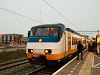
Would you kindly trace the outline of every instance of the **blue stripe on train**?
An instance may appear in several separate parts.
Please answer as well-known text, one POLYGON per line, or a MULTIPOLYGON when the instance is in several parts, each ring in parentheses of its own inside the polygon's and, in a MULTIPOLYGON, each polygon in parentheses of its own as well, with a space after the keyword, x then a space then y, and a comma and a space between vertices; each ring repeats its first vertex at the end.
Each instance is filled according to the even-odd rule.
POLYGON ((52 36, 40 37, 34 37, 36 36, 32 37, 32 36, 28 38, 28 42, 39 42, 39 39, 42 39, 42 42, 58 42, 59 41, 58 36, 52 36))

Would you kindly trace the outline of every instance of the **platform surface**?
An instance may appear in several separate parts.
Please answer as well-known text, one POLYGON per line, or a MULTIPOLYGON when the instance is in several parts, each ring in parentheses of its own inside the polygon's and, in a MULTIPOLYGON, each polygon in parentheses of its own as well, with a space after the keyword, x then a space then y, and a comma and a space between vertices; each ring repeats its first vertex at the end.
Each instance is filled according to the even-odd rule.
POLYGON ((70 63, 66 64, 56 72, 52 75, 100 75, 100 55, 95 55, 94 53, 86 51, 87 52, 84 52, 83 60, 78 59, 80 60, 76 60, 76 58, 71 61, 70 63))

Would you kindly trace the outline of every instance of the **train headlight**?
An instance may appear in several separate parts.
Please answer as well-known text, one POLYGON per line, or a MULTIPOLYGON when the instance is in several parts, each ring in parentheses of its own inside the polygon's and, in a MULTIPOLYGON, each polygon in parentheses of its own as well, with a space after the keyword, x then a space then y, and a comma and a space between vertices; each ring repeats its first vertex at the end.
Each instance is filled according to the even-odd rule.
POLYGON ((45 49, 44 52, 46 54, 51 54, 52 52, 52 50, 50 49, 45 49))
POLYGON ((48 54, 48 50, 47 49, 43 51, 45 52, 43 53, 48 54))
POLYGON ((32 49, 28 49, 29 54, 30 53, 33 53, 35 51, 32 49))
POLYGON ((35 51, 32 49, 31 52, 32 53, 35 51))
POLYGON ((39 42, 42 42, 42 39, 39 39, 39 42))

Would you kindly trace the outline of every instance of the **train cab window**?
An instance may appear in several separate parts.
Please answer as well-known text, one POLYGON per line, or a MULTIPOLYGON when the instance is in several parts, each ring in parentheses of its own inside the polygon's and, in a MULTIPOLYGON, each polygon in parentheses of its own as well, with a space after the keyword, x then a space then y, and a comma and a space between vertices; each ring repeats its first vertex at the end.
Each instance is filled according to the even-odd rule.
POLYGON ((36 28, 35 36, 48 36, 49 34, 49 29, 51 28, 36 28))
POLYGON ((51 36, 58 36, 58 28, 51 28, 50 35, 51 36))
POLYGON ((33 28, 32 30, 31 28, 30 36, 34 36, 35 30, 35 28, 33 28))

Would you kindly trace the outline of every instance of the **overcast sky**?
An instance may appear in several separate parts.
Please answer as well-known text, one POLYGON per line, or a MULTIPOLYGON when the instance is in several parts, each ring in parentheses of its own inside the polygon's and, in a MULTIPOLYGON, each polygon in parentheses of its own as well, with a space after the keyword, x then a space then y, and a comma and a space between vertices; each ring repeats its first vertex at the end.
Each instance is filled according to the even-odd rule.
MULTIPOLYGON (((67 27, 65 28, 70 28, 76 31, 95 31, 100 30, 100 0, 0 0, 0 33, 4 33, 11 34, 9 33, 20 34, 24 34, 22 35, 27 36, 27 32, 29 31, 32 26, 39 25, 43 23, 48 24, 58 23, 62 23, 67 27), (52 8, 47 4, 48 2, 52 7, 52 8), (24 17, 17 15, 19 14, 24 16, 24 17), (53 10, 56 9, 57 11, 53 10), (56 12, 58 11, 59 13, 56 12), (13 12, 15 13, 10 13, 13 12), (2 8, 4 9, 1 9, 2 8), (4 10, 5 9, 7 10, 4 10), (9 12, 10 11, 12 12, 9 12), (28 18, 25 18, 26 17, 28 18)), ((87 34, 90 36, 94 36, 94 33, 89 33, 87 34)), ((96 35, 97 33, 97 32, 95 33, 96 35)), ((85 34, 87 33, 82 33, 85 34)))

